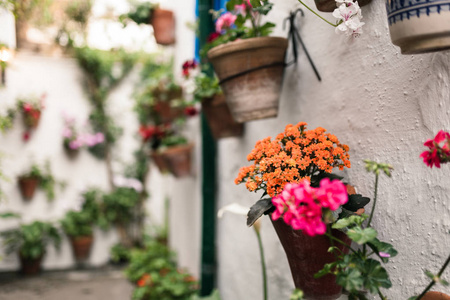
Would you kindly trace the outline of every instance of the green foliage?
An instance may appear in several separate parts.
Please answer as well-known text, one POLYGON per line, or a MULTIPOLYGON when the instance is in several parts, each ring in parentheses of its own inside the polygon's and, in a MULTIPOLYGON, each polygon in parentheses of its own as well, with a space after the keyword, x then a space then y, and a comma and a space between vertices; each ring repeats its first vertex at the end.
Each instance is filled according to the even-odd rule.
POLYGON ((157 5, 159 4, 154 4, 151 2, 141 2, 133 1, 132 3, 132 7, 129 13, 120 16, 119 19, 124 25, 126 25, 126 21, 130 20, 138 24, 149 24, 152 11, 159 6, 157 5))
POLYGON ((39 186, 45 193, 48 200, 51 201, 55 199, 55 189, 57 184, 64 189, 65 183, 61 181, 57 181, 52 175, 51 170, 50 161, 46 161, 43 169, 38 164, 33 164, 30 171, 26 173, 21 175, 20 178, 35 178, 39 180, 39 186))
POLYGON ((289 300, 302 300, 304 296, 304 295, 303 291, 299 290, 300 289, 295 289, 291 295, 289 300))
POLYGON ((7 131, 8 129, 12 128, 13 122, 15 118, 16 111, 13 109, 8 109, 5 115, 0 115, 0 131, 3 132, 7 131))
POLYGON ((131 250, 121 244, 115 244, 110 250, 110 255, 111 261, 116 263, 127 262, 129 261, 131 256, 131 250))
POLYGON ((23 225, 18 228, 2 232, 0 235, 3 239, 3 244, 6 248, 6 252, 9 254, 15 252, 19 252, 24 258, 33 259, 38 258, 46 253, 46 248, 48 244, 53 244, 58 250, 61 241, 61 237, 58 231, 51 222, 46 222, 36 221, 32 223, 23 225))
POLYGON ((105 217, 106 224, 128 224, 133 218, 133 210, 140 200, 140 196, 135 190, 131 188, 119 187, 112 192, 103 196, 102 208, 102 212, 104 219, 105 217))
POLYGON ((9 0, 3 1, 3 5, 8 8, 11 8, 14 13, 16 20, 24 22, 25 21, 29 22, 34 21, 35 25, 43 25, 48 24, 52 22, 52 18, 50 10, 53 0, 19 0, 13 1, 9 0))
POLYGON ((188 143, 188 141, 185 137, 177 135, 169 135, 162 139, 161 147, 173 147, 179 145, 183 145, 188 143))
POLYGON ((134 162, 130 165, 127 168, 125 173, 126 177, 130 178, 134 178, 138 179, 141 183, 144 183, 148 171, 149 155, 142 149, 138 149, 138 150, 134 152, 134 162))
POLYGON ((194 78, 195 82, 194 99, 199 102, 206 98, 210 98, 218 94, 222 93, 217 77, 213 77, 209 76, 202 72, 197 76, 194 78))
POLYGON ((197 282, 188 274, 176 268, 176 264, 174 260, 174 255, 167 246, 153 240, 146 243, 145 249, 135 249, 131 251, 130 263, 125 272, 128 279, 137 286, 133 293, 132 299, 138 300, 142 299, 175 300, 183 300, 188 299, 196 293, 197 289, 197 282))
POLYGON ((390 173, 393 168, 391 165, 384 163, 378 163, 374 161, 366 160, 363 161, 366 163, 366 170, 369 172, 371 172, 377 175, 381 172, 380 171, 384 172, 388 177, 391 177, 391 173, 390 173))
POLYGON ((68 18, 82 25, 82 26, 86 26, 87 25, 92 6, 92 1, 90 0, 86 0, 82 1, 70 1, 67 6, 65 10, 65 14, 66 14, 68 18))

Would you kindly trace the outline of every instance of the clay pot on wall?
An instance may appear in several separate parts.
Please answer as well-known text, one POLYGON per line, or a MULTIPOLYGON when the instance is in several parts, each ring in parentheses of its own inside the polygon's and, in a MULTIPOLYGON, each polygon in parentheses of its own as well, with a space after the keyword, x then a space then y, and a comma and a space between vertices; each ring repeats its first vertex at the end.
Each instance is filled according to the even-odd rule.
POLYGON ((173 121, 177 118, 183 115, 183 109, 179 107, 174 106, 173 103, 174 101, 182 99, 183 93, 183 89, 177 89, 169 91, 163 91, 157 90, 153 92, 153 96, 157 99, 152 109, 156 112, 159 123, 168 123, 173 121))
POLYGON ((162 173, 166 173, 168 172, 168 168, 166 163, 162 155, 156 151, 155 151, 150 154, 150 155, 153 161, 157 167, 161 174, 162 173))
POLYGON ((221 138, 232 137, 237 137, 242 136, 243 132, 243 124, 236 122, 233 118, 226 102, 225 98, 223 94, 218 94, 211 98, 203 99, 202 104, 202 111, 204 112, 213 136, 216 140, 221 138))
POLYGON ((171 45, 175 43, 175 20, 173 11, 162 9, 154 9, 151 14, 150 19, 150 23, 153 27, 155 39, 158 44, 163 45, 171 45))
POLYGON ((40 122, 41 116, 41 111, 35 111, 33 115, 29 113, 23 113, 23 118, 25 126, 29 129, 33 129, 37 128, 40 122))
POLYGON ((73 253, 77 262, 84 262, 88 259, 92 245, 93 241, 93 237, 91 234, 90 236, 86 236, 70 237, 70 241, 72 246, 73 253))
POLYGON ((428 292, 420 299, 425 300, 450 300, 450 296, 446 294, 440 293, 442 292, 430 291, 432 292, 428 292))
POLYGON ((393 44, 400 47, 402 54, 413 54, 440 51, 450 49, 450 12, 448 8, 450 1, 424 0, 418 0, 413 2, 400 0, 387 0, 386 5, 389 27, 391 38, 393 44))
POLYGON ((227 102, 234 119, 239 123, 260 119, 275 117, 277 116, 283 76, 285 65, 284 60, 288 43, 287 39, 279 37, 258 37, 231 42, 217 46, 208 51, 208 59, 213 65, 215 71, 220 81, 220 85, 224 93, 227 102))
POLYGON ((39 273, 40 272, 43 255, 35 259, 25 258, 21 255, 19 254, 20 263, 21 267, 21 273, 28 276, 35 275, 39 273))
POLYGON ((19 186, 22 196, 25 200, 30 200, 33 198, 36 188, 37 187, 39 183, 39 179, 35 177, 19 177, 18 182, 19 186))
MULTIPOLYGON (((306 299, 327 300, 332 300, 337 299, 341 294, 343 288, 336 283, 336 276, 329 274, 317 279, 313 276, 323 268, 325 264, 333 262, 336 259, 333 253, 327 252, 331 245, 328 237, 321 235, 311 237, 305 234, 301 231, 294 230, 281 219, 272 222, 272 223, 283 247, 285 251, 291 271, 295 287, 303 291, 306 299)), ((332 234, 339 239, 350 245, 351 241, 343 232, 336 230, 332 230, 332 234)), ((340 244, 334 246, 338 247, 341 252, 348 253, 348 248, 340 244)))
MULTIPOLYGON (((314 0, 315 2, 315 4, 318 10, 324 12, 332 12, 337 8, 335 0, 314 0)), ((366 5, 370 3, 373 0, 358 0, 358 5, 361 7, 366 5)))
POLYGON ((175 146, 169 148, 162 152, 161 154, 168 169, 176 178, 187 176, 191 174, 191 158, 193 146, 192 144, 183 145, 175 146))

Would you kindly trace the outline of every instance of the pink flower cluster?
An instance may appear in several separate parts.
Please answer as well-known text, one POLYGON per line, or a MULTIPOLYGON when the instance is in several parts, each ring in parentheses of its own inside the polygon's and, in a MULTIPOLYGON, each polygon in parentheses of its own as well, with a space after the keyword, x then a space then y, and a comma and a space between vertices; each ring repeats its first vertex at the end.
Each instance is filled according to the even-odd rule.
POLYGON ((348 194, 345 186, 341 181, 337 180, 330 181, 327 177, 320 182, 319 188, 311 187, 309 180, 304 180, 299 183, 290 183, 286 185, 281 193, 272 199, 272 202, 276 208, 272 215, 272 219, 276 220, 282 217, 285 223, 289 225, 295 230, 301 230, 310 236, 321 235, 326 232, 326 225, 323 219, 323 210, 327 209, 334 211, 344 204, 348 201, 348 194))
POLYGON ((440 163, 446 163, 450 161, 450 133, 440 130, 437 134, 434 139, 430 139, 423 144, 430 149, 425 151, 419 156, 423 158, 425 165, 431 168, 435 166, 440 169, 440 163))
POLYGON ((251 6, 250 0, 244 0, 243 4, 237 5, 236 4, 234 8, 236 12, 236 13, 245 16, 247 12, 247 9, 252 9, 252 4, 251 6))
POLYGON ((73 130, 69 128, 65 128, 63 132, 63 137, 68 141, 68 145, 70 149, 75 150, 80 148, 84 146, 92 147, 96 145, 104 142, 105 138, 104 139, 104 134, 100 132, 93 134, 83 134, 77 135, 73 130))
POLYGON ((221 33, 224 30, 231 28, 234 24, 237 18, 237 16, 232 14, 231 12, 226 12, 219 17, 216 22, 215 27, 217 33, 221 33))

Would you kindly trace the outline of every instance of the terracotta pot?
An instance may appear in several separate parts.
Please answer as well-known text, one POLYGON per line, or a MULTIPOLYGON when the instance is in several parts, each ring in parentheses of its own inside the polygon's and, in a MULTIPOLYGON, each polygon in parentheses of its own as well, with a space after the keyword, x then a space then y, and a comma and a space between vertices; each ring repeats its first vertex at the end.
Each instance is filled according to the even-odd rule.
POLYGON ((203 99, 202 104, 202 110, 205 115, 214 138, 217 139, 229 137, 235 137, 242 136, 243 132, 243 124, 236 122, 233 118, 226 102, 225 98, 223 94, 218 94, 220 95, 216 95, 212 98, 203 99))
MULTIPOLYGON (((335 0, 314 0, 317 8, 319 11, 326 12, 332 12, 337 8, 335 0)), ((368 4, 373 0, 358 0, 358 3, 360 7, 368 4)))
POLYGON ((150 155, 153 161, 161 173, 167 173, 168 171, 168 167, 162 155, 159 153, 155 151, 150 154, 150 155))
POLYGON ((25 258, 19 253, 19 256, 21 268, 21 273, 28 276, 35 275, 39 273, 40 272, 43 255, 35 259, 25 258))
POLYGON ((428 292, 420 299, 423 300, 450 300, 450 296, 446 294, 440 293, 442 292, 430 291, 432 292, 428 292))
POLYGON ((67 155, 70 159, 74 159, 77 158, 80 152, 80 149, 72 149, 68 147, 64 147, 65 151, 67 155))
MULTIPOLYGON (((336 299, 341 295, 342 289, 336 282, 336 276, 329 274, 315 280, 314 275, 321 270, 325 264, 333 262, 335 258, 334 254, 327 251, 331 245, 328 237, 322 235, 311 237, 305 234, 301 231, 294 230, 281 219, 272 222, 272 223, 284 249, 288 260, 295 286, 303 291, 306 299, 325 300, 332 300, 336 299)), ((332 234, 346 243, 350 246, 351 241, 343 232, 333 229, 332 234)), ((349 249, 342 245, 333 244, 346 254, 349 249)))
POLYGON ((91 235, 87 236, 70 237, 73 253, 77 262, 83 262, 87 260, 89 256, 91 248, 93 241, 93 237, 94 236, 91 235))
POLYGON ((161 154, 169 171, 177 178, 186 176, 190 175, 191 171, 191 156, 193 145, 188 143, 187 145, 183 145, 171 147, 167 149, 163 152, 161 154))
POLYGON ((30 114, 24 113, 23 114, 23 118, 25 126, 30 129, 35 129, 39 125, 41 117, 41 112, 39 111, 36 112, 36 117, 32 117, 30 114))
POLYGON ((227 102, 234 119, 240 123, 253 120, 276 117, 278 113, 278 108, 279 98, 281 91, 283 75, 285 65, 284 60, 288 43, 287 39, 279 37, 258 37, 231 42, 217 46, 208 51, 208 58, 213 65, 215 71, 218 77, 227 102))
POLYGON ((171 45, 175 43, 175 21, 174 14, 171 10, 158 9, 154 9, 151 14, 150 23, 153 27, 154 32, 154 36, 157 43, 163 45, 171 45))
POLYGON ((173 107, 173 101, 182 99, 183 93, 183 89, 178 89, 170 91, 162 91, 158 89, 153 92, 153 96, 157 99, 152 109, 156 112, 156 116, 155 116, 157 123, 168 123, 173 121, 177 118, 183 116, 183 109, 179 107, 173 107))
POLYGON ((440 51, 450 49, 450 12, 448 8, 450 4, 450 0, 439 1, 437 0, 419 0, 415 1, 393 0, 388 0, 386 3, 389 27, 391 38, 393 44, 400 47, 402 54, 413 54, 440 51))
POLYGON ((25 200, 30 200, 33 198, 36 188, 39 183, 39 179, 35 177, 19 177, 18 182, 19 186, 22 196, 25 200))

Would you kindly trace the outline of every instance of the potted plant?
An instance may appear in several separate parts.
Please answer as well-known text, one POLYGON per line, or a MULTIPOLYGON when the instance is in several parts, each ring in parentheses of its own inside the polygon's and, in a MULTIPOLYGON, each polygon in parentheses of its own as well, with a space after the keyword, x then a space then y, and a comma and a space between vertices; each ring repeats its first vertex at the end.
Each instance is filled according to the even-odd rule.
POLYGON ((84 145, 85 141, 84 137, 80 134, 78 132, 75 126, 75 120, 67 116, 64 116, 64 120, 63 139, 63 145, 66 152, 69 157, 73 159, 77 157, 81 149, 84 145))
POLYGON ((95 222, 98 218, 99 212, 99 207, 97 201, 97 194, 95 190, 90 190, 83 194, 84 201, 79 210, 71 210, 67 212, 60 222, 63 230, 69 238, 75 258, 78 263, 83 263, 88 259, 93 241, 93 227, 95 222))
MULTIPOLYGON (((361 209, 368 203, 369 199, 357 194, 347 196, 347 189, 341 181, 341 177, 331 173, 334 168, 344 169, 350 167, 348 151, 348 146, 340 143, 336 136, 326 133, 325 129, 319 127, 313 130, 307 130, 307 123, 301 122, 296 125, 287 125, 284 132, 279 134, 273 141, 269 137, 257 142, 254 149, 247 157, 249 161, 253 161, 253 165, 242 167, 235 181, 236 185, 244 182, 249 191, 263 191, 261 198, 250 210, 248 214, 247 225, 252 226, 258 218, 265 214, 270 214, 275 229, 286 253, 296 288, 302 289, 306 296, 324 299, 335 299, 342 291, 332 274, 318 280, 313 277, 325 264, 333 261, 335 256, 327 251, 332 245, 326 237, 316 235, 324 234, 326 229, 325 223, 331 223, 340 218, 358 213, 362 213, 361 209), (292 191, 294 183, 300 185, 303 190, 295 186, 295 190, 304 191, 310 191, 314 189, 320 189, 325 192, 333 190, 333 186, 338 186, 339 194, 328 203, 323 204, 327 212, 322 220, 322 206, 316 205, 314 201, 305 202, 302 206, 315 208, 314 213, 304 222, 297 221, 292 228, 284 224, 292 225, 291 221, 295 220, 292 214, 284 216, 285 208, 284 198, 276 200, 280 197, 284 197, 292 191), (278 220, 281 216, 285 222, 278 220)), ((345 252, 350 241, 346 240, 340 245, 336 245, 341 251, 345 252)), ((344 238, 345 234, 335 230, 329 234, 337 238, 344 238)))
POLYGON ((252 120, 274 117, 278 115, 278 105, 285 65, 284 61, 288 42, 286 38, 276 37, 268 37, 275 24, 268 22, 260 25, 262 15, 267 15, 273 6, 268 0, 258 1, 252 1, 253 4, 257 3, 259 7, 253 7, 249 0, 229 0, 226 6, 228 10, 216 19, 216 38, 207 44, 203 52, 207 52, 207 57, 212 64, 218 77, 228 105, 235 120, 240 123, 252 120), (247 28, 246 23, 251 23, 253 27, 247 28))
POLYGON ((129 266, 125 271, 126 276, 136 287, 133 293, 133 299, 147 300, 154 299, 166 299, 181 300, 188 299, 196 293, 198 289, 198 285, 196 279, 186 272, 177 268, 174 259, 174 255, 167 246, 159 243, 153 240, 148 241, 143 249, 134 249, 131 253, 129 266))
POLYGON ((40 270, 42 260, 45 255, 47 244, 53 244, 58 250, 61 240, 61 238, 59 233, 52 223, 39 221, 35 221, 28 224, 22 224, 19 228, 5 231, 0 234, 2 236, 4 245, 8 254, 16 252, 18 253, 20 260, 22 273, 26 275, 33 275, 39 272, 40 270))
MULTIPOLYGON (((233 118, 229 109, 222 91, 216 76, 211 77, 205 74, 207 66, 202 66, 201 71, 193 76, 194 89, 193 93, 195 102, 201 103, 202 109, 212 133, 213 136, 216 140, 221 138, 242 136, 243 130, 243 124, 236 122, 233 118)), ((186 61, 183 65, 183 76, 187 79, 192 78, 191 71, 197 69, 198 65, 194 60, 186 61)))
POLYGON ((41 117, 42 110, 45 108, 44 103, 44 99, 46 98, 46 94, 43 94, 39 99, 38 97, 20 98, 18 99, 17 106, 18 110, 22 113, 24 123, 27 129, 27 130, 34 129, 37 127, 40 121, 41 117))
POLYGON ((387 14, 391 39, 393 44, 400 47, 402 54, 408 54, 425 53, 446 50, 450 48, 450 33, 447 25, 450 21, 450 11, 445 8, 449 5, 438 1, 424 1, 412 2, 396 0, 386 1, 387 14))
POLYGON ((167 135, 162 139, 161 146, 158 150, 162 157, 167 168, 171 174, 178 178, 187 176, 191 174, 191 159, 193 147, 193 144, 189 143, 187 139, 180 135, 174 133, 167 135))
POLYGON ((51 162, 47 161, 43 169, 37 164, 33 164, 30 171, 19 176, 18 179, 18 183, 22 196, 26 200, 30 200, 33 198, 36 187, 39 187, 44 190, 49 201, 54 200, 55 196, 55 185, 58 184, 63 187, 65 183, 56 181, 51 172, 51 168, 50 163, 51 162))
POLYGON ((135 5, 128 14, 122 16, 119 18, 123 21, 125 19, 129 19, 133 21, 138 24, 151 24, 153 28, 154 34, 155 39, 158 44, 165 45, 171 45, 175 43, 175 20, 173 11, 159 8, 159 4, 155 4, 151 2, 140 2, 135 5))
POLYGON ((162 174, 168 172, 168 167, 166 163, 161 154, 157 150, 161 145, 162 140, 165 135, 167 130, 167 126, 163 125, 141 125, 139 132, 141 136, 144 143, 150 144, 150 150, 151 148, 150 156, 157 167, 162 174))

